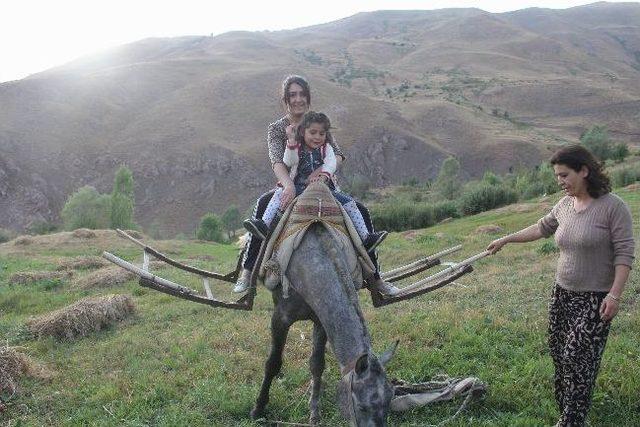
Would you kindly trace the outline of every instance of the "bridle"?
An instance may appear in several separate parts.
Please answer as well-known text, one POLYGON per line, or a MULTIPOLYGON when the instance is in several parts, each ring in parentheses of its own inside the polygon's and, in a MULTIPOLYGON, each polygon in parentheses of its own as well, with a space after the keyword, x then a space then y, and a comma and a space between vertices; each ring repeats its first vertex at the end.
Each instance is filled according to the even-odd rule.
POLYGON ((346 365, 341 369, 342 379, 348 381, 347 395, 348 393, 348 409, 349 413, 350 421, 352 425, 357 426, 357 417, 354 404, 353 397, 353 384, 355 372, 355 367, 359 359, 364 355, 369 353, 363 353, 354 360, 346 365))

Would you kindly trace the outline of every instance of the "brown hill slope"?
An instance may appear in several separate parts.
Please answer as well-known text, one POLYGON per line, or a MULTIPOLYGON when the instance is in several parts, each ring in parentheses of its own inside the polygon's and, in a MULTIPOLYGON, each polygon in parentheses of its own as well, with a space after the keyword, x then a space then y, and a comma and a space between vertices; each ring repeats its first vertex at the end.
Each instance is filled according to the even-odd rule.
POLYGON ((327 24, 281 32, 233 32, 214 37, 186 37, 144 40, 84 58, 19 81, 0 84, 0 226, 20 229, 39 219, 55 220, 68 194, 88 184, 108 193, 116 167, 124 162, 133 170, 136 181, 136 220, 163 232, 192 232, 199 218, 207 211, 221 212, 232 202, 245 209, 256 195, 274 184, 264 148, 265 125, 282 115, 277 100, 280 80, 289 72, 306 75, 313 84, 313 108, 328 112, 350 157, 344 168, 344 175, 363 174, 380 186, 415 177, 421 180, 433 178, 446 155, 458 156, 467 176, 478 176, 488 169, 502 172, 512 167, 537 164, 547 156, 549 148, 563 141, 576 141, 581 131, 594 124, 607 124, 616 139, 635 144, 640 134, 640 4, 596 4, 564 10, 531 9, 496 15, 475 9, 448 9, 433 11, 386 11, 363 13, 327 24))

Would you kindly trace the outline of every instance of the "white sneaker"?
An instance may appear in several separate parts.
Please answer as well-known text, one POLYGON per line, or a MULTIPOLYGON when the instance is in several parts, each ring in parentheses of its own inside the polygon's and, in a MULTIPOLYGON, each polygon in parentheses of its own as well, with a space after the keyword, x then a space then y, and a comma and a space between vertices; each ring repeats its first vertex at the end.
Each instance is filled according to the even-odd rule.
POLYGON ((233 290, 234 293, 242 293, 248 290, 248 289, 250 285, 250 281, 251 271, 249 270, 243 269, 243 270, 234 287, 233 290))

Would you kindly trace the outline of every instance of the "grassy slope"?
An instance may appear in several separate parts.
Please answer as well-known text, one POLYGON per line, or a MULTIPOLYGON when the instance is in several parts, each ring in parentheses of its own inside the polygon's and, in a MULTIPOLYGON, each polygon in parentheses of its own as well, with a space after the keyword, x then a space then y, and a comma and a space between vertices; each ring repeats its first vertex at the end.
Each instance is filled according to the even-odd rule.
MULTIPOLYGON (((252 425, 247 416, 257 394, 269 345, 270 294, 261 288, 253 313, 226 311, 180 300, 138 286, 133 280, 113 289, 74 290, 69 282, 11 286, 6 280, 15 271, 53 269, 59 257, 99 253, 107 248, 131 260, 139 254, 127 244, 110 241, 102 249, 100 244, 7 250, 9 244, 0 247, 0 337, 11 344, 24 346, 27 353, 57 373, 51 381, 23 380, 20 394, 8 401, 8 410, 0 414, 0 423, 31 425, 252 425), (132 294, 138 307, 136 317, 101 333, 69 343, 26 339, 22 325, 27 317, 65 306, 84 296, 116 292, 132 294)), ((510 246, 495 257, 479 261, 474 272, 453 285, 415 300, 376 310, 363 292, 361 297, 376 351, 380 352, 397 337, 402 343, 388 370, 390 376, 418 382, 442 373, 452 376, 477 376, 490 385, 488 395, 448 425, 533 426, 554 424, 557 414, 552 393, 552 367, 546 346, 546 306, 555 265, 555 255, 539 255, 540 242, 510 246)), ((621 311, 612 328, 589 419, 592 425, 640 425, 640 322, 637 303, 640 292, 640 276, 634 269, 621 311)), ((417 232, 391 235, 383 246, 382 259, 386 268, 462 242, 465 250, 456 259, 481 251, 494 236, 474 234, 481 224, 498 224, 510 233, 541 217, 544 209, 532 204, 529 209, 506 208, 454 221, 417 232)), ((269 418, 304 423, 308 415, 307 400, 311 325, 303 322, 293 326, 286 349, 284 374, 272 387, 269 418)), ((180 260, 209 254, 214 259, 189 261, 206 268, 226 271, 233 267, 236 250, 233 246, 174 241, 157 243, 161 249, 180 260)), ((458 403, 443 403, 391 417, 391 425, 433 425, 454 414, 458 403)), ((334 401, 338 367, 330 354, 325 378, 327 386, 323 394, 323 421, 331 426, 342 424, 334 401)), ((618 192, 632 207, 636 239, 639 233, 640 194, 626 189, 618 192)), ((167 270, 167 274, 185 283, 186 279, 167 270)))

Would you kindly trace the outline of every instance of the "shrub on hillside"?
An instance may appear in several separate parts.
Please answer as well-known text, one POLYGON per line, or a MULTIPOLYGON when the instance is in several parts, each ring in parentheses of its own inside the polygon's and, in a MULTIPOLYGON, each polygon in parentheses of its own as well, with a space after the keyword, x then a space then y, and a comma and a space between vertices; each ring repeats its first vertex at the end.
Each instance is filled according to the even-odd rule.
POLYGON ((11 240, 16 237, 16 233, 11 230, 3 228, 0 228, 0 243, 4 243, 11 240))
POLYGON ((614 170, 610 173, 611 183, 613 187, 623 187, 636 182, 640 180, 640 164, 637 164, 614 170))
POLYGON ((47 221, 42 220, 40 221, 35 221, 27 228, 27 232, 32 235, 43 235, 53 233, 58 231, 58 225, 47 221))
POLYGON ((409 229, 424 228, 435 224, 446 218, 459 216, 456 203, 449 201, 432 204, 424 203, 417 204, 408 202, 391 203, 373 206, 371 210, 372 219, 377 228, 394 231, 400 231, 409 229))
POLYGON ((614 144, 609 135, 607 127, 595 125, 580 136, 580 142, 594 154, 598 158, 603 161, 609 159, 613 159, 618 162, 624 161, 622 160, 629 155, 629 150, 627 145, 623 143, 614 144))
POLYGON ((465 215, 471 215, 493 209, 502 206, 516 202, 518 198, 516 192, 503 186, 493 186, 483 182, 468 185, 461 196, 458 200, 460 211, 465 215))
POLYGON ((108 228, 110 224, 110 196, 98 193, 96 189, 90 186, 86 186, 81 188, 70 196, 65 205, 61 213, 65 228, 69 230, 73 230, 79 228, 87 228, 91 229, 108 228))
POLYGON ((218 216, 212 213, 208 213, 201 218, 201 222, 196 233, 196 237, 201 240, 220 242, 224 241, 223 232, 223 226, 222 222, 218 216))
POLYGON ((545 163, 534 169, 521 172, 515 177, 515 182, 514 187, 516 192, 520 197, 522 199, 529 199, 544 194, 551 194, 557 192, 559 188, 556 180, 554 171, 551 165, 547 163, 545 163))

